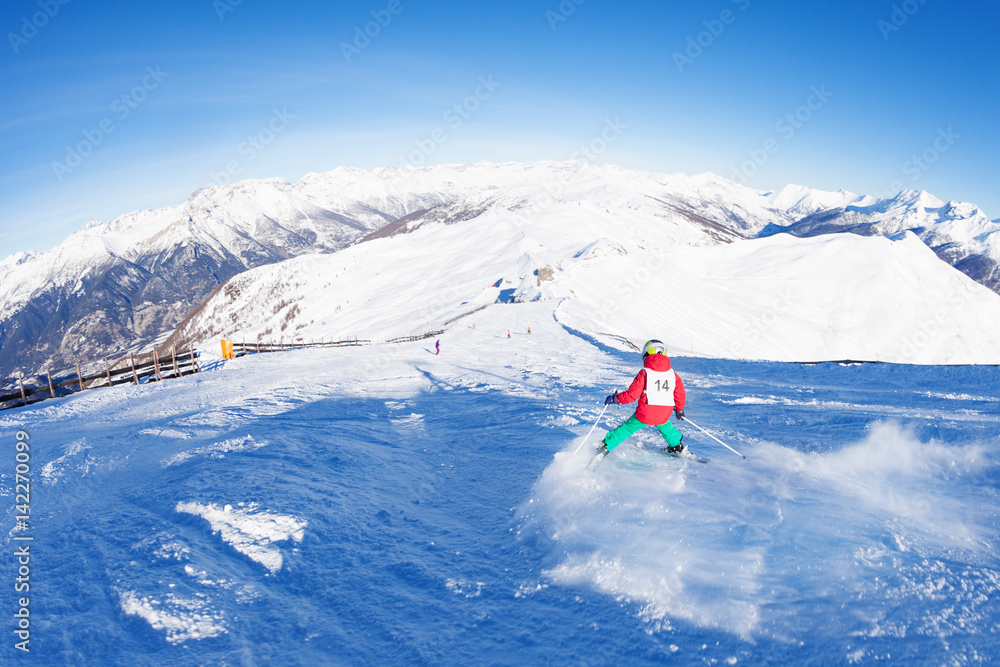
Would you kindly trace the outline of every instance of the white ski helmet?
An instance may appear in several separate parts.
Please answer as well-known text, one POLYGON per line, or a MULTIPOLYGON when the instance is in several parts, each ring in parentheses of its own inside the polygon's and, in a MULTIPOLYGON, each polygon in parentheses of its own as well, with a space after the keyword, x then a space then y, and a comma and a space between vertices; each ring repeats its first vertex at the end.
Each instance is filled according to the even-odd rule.
POLYGON ((664 344, 661 341, 653 339, 645 343, 642 349, 644 360, 648 355, 657 354, 666 355, 666 349, 664 344))

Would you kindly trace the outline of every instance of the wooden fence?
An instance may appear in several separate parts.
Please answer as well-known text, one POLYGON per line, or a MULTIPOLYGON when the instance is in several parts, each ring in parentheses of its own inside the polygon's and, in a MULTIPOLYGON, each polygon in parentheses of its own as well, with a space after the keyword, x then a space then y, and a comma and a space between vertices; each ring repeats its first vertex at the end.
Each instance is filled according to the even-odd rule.
MULTIPOLYGON (((0 410, 24 406, 48 399, 65 396, 82 391, 102 387, 111 387, 123 384, 159 381, 199 372, 198 353, 191 348, 178 354, 176 348, 172 349, 169 357, 160 355, 158 350, 140 355, 138 363, 134 354, 111 364, 105 358, 103 371, 84 376, 78 362, 75 373, 64 373, 54 378, 47 368, 45 378, 39 378, 39 383, 26 385, 23 376, 18 376, 18 390, 0 396, 0 410)), ((295 339, 289 342, 282 340, 278 342, 233 342, 234 356, 285 351, 295 349, 373 345, 378 343, 393 344, 418 341, 443 335, 445 328, 420 334, 393 338, 383 341, 364 340, 356 338, 325 341, 295 339)), ((492 304, 487 304, 444 322, 445 327, 492 304)))
POLYGON ((641 352, 642 350, 631 341, 627 338, 619 335, 614 334, 604 333, 598 332, 598 335, 605 336, 622 342, 626 344, 635 351, 641 352))
POLYGON ((443 330, 437 330, 435 331, 427 332, 423 334, 394 338, 386 340, 385 343, 390 344, 409 342, 413 342, 439 336, 446 332, 443 330))
POLYGON ((318 342, 314 339, 307 342, 303 340, 294 340, 290 342, 279 341, 278 343, 270 342, 259 342, 248 343, 244 341, 233 341, 234 356, 242 356, 248 354, 253 354, 275 352, 298 349, 329 347, 341 347, 367 345, 373 344, 372 340, 364 340, 356 338, 343 339, 345 340, 327 341, 322 339, 318 342))
POLYGON ((443 325, 447 327, 461 319, 468 316, 483 310, 489 307, 494 304, 486 304, 467 312, 452 318, 444 322, 443 325))
POLYGON ((174 347, 169 355, 161 356, 157 350, 141 355, 138 362, 134 353, 112 364, 105 358, 103 370, 89 375, 82 374, 80 364, 76 363, 76 373, 62 373, 54 378, 50 370, 34 384, 25 384, 23 375, 18 377, 18 390, 0 396, 0 410, 18 407, 95 388, 160 381, 199 372, 198 353, 191 348, 179 353, 174 347))
POLYGON ((314 338, 308 341, 301 339, 297 339, 290 342, 279 341, 277 344, 272 341, 250 343, 243 341, 233 341, 233 348, 234 356, 238 357, 250 354, 277 352, 298 349, 333 347, 363 346, 379 344, 393 344, 416 341, 438 336, 444 333, 444 330, 436 330, 421 334, 388 339, 383 341, 375 341, 367 339, 352 338, 326 341, 324 338, 317 342, 314 338))

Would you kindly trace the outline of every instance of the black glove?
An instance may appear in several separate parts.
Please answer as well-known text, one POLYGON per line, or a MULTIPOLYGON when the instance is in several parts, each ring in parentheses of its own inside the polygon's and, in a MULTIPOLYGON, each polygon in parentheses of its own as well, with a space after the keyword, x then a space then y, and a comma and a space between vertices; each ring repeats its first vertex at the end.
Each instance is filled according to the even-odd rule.
POLYGON ((617 403, 617 399, 616 394, 611 394, 606 397, 605 402, 604 400, 605 405, 609 405, 617 403))
POLYGON ((674 411, 675 417, 679 420, 683 420, 685 415, 684 410, 682 409, 676 409, 676 407, 674 411))

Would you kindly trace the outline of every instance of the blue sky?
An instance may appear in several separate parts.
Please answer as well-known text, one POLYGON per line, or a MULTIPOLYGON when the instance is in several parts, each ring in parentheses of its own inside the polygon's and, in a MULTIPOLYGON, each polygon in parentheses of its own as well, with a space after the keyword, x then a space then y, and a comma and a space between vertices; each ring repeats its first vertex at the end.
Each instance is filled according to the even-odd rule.
POLYGON ((0 256, 27 249, 48 250, 92 218, 107 220, 133 210, 182 202, 197 188, 228 180, 280 176, 293 181, 310 171, 451 162, 569 160, 617 120, 625 129, 594 161, 670 173, 710 171, 764 190, 791 184, 883 195, 902 188, 924 188, 941 198, 976 202, 993 218, 1000 218, 1000 132, 996 124, 1000 57, 995 38, 1000 12, 996 3, 946 3, 941 0, 802 2, 779 0, 716 0, 698 3, 577 0, 478 2, 383 0, 350 3, 177 0, 171 3, 65 0, 6 0, 0 7, 0 89, 4 102, 0 114, 0 256))

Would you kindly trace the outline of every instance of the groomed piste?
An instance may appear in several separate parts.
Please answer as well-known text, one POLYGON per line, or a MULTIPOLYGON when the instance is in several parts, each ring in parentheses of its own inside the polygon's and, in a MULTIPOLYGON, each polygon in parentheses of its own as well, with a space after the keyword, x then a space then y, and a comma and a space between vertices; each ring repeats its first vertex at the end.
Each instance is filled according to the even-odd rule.
MULTIPOLYGON (((600 436, 630 413, 625 406, 611 408, 579 455, 572 455, 600 413, 606 392, 623 389, 640 365, 639 355, 617 341, 559 323, 556 302, 493 305, 448 329, 435 356, 433 340, 399 345, 292 351, 209 363, 207 372, 171 382, 93 391, 0 414, 0 441, 12 443, 19 428, 31 432, 33 548, 39 553, 31 591, 33 628, 30 658, 50 664, 665 664, 869 664, 987 664, 999 658, 998 457, 1000 371, 993 367, 757 363, 698 358, 668 349, 688 391, 687 414, 747 456, 745 461, 682 423, 686 445, 712 462, 701 464, 657 455, 655 430, 641 431, 590 472, 585 467, 600 436)), ((13 550, 14 517, 7 512, 4 549, 13 550)), ((10 640, 0 650, 5 661, 15 658, 10 640)), ((13 590, 5 586, 4 606, 14 609, 13 590)))

